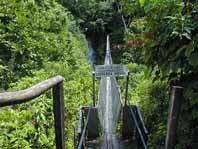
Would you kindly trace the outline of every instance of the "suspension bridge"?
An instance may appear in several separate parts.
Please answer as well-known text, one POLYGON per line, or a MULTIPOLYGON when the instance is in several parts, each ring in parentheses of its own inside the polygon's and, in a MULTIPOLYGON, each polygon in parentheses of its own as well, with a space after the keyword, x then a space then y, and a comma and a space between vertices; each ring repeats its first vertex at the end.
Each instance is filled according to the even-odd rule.
MULTIPOLYGON (((147 149, 147 140, 148 132, 144 124, 140 109, 135 105, 128 104, 128 87, 130 74, 126 66, 119 64, 113 64, 110 48, 110 43, 109 36, 107 36, 106 51, 105 60, 104 65, 95 65, 93 76, 93 106, 81 106, 79 112, 78 131, 77 129, 78 139, 74 139, 74 148, 81 149, 147 149), (119 86, 117 82, 117 77, 122 77, 126 78, 125 98, 121 101, 121 94, 119 86), (98 97, 98 101, 96 101, 96 89, 95 85, 97 79, 100 81, 98 97)), ((64 112, 64 101, 63 86, 64 78, 61 76, 56 76, 41 82, 27 89, 14 92, 6 92, 0 93, 0 107, 3 107, 11 105, 20 104, 33 100, 50 89, 52 88, 54 121, 56 149, 65 149, 65 135, 64 112)), ((169 115, 165 145, 165 149, 174 149, 176 138, 176 131, 181 101, 183 88, 179 86, 173 86, 169 115)))
POLYGON ((127 104, 127 99, 128 83, 129 73, 127 69, 124 65, 113 64, 110 48, 110 43, 109 36, 107 36, 106 51, 104 65, 95 65, 95 69, 93 77, 94 83, 93 92, 94 104, 95 106, 95 81, 96 79, 100 80, 99 91, 99 98, 96 106, 90 107, 80 107, 80 117, 78 125, 78 134, 79 138, 78 149, 86 148, 95 149, 117 149, 142 148, 147 149, 147 136, 148 132, 145 127, 140 111, 138 107, 127 104), (121 95, 119 86, 117 82, 116 77, 126 77, 126 86, 125 101, 122 105, 121 99, 121 95), (116 130, 119 120, 121 120, 121 127, 120 131, 116 130))

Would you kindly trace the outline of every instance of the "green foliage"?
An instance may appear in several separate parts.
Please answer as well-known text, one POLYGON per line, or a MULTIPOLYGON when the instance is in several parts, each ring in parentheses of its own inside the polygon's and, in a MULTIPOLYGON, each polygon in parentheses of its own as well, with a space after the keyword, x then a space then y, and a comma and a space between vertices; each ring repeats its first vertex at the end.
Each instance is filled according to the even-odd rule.
MULTIPOLYGON (((65 12, 64 8, 59 5, 53 0, 45 1, 41 2, 32 0, 22 1, 18 2, 14 0, 1 0, 0 4, 0 9, 1 15, 0 20, 0 40, 1 38, 0 45, 0 57, 2 65, 6 68, 8 72, 3 77, 4 81, 8 83, 17 80, 21 77, 28 75, 32 75, 34 70, 42 68, 46 62, 53 61, 62 60, 66 57, 68 58, 68 62, 72 64, 72 61, 69 56, 71 56, 76 53, 75 50, 77 50, 81 47, 79 47, 72 44, 82 37, 81 35, 76 35, 80 32, 76 30, 72 30, 74 27, 74 22, 68 12, 65 12)), ((2 87, 7 86, 7 84, 1 84, 2 87)))
MULTIPOLYGON (((67 136, 66 140, 68 148, 73 148, 73 130, 72 126, 76 126, 77 116, 78 109, 80 105, 90 104, 91 92, 91 81, 90 66, 88 65, 84 54, 87 49, 85 39, 78 29, 78 24, 85 33, 87 37, 91 39, 95 47, 104 48, 101 42, 107 33, 111 33, 113 53, 113 57, 116 57, 115 61, 127 64, 132 73, 129 86, 129 95, 130 103, 139 105, 143 111, 145 122, 150 133, 149 138, 149 148, 159 148, 164 145, 165 139, 168 108, 169 91, 168 88, 169 84, 174 85, 182 85, 185 89, 185 99, 183 102, 177 140, 177 148, 191 148, 191 144, 195 135, 198 116, 197 111, 198 83, 197 79, 198 69, 198 6, 197 2, 192 3, 188 2, 184 3, 179 0, 141 0, 137 1, 125 0, 120 0, 121 11, 118 12, 115 1, 91 0, 84 0, 80 1, 70 0, 65 1, 59 0, 0 0, 0 90, 8 89, 13 90, 18 90, 23 89, 57 74, 62 75, 65 79, 64 90, 66 131, 67 136), (129 27, 129 32, 125 34, 125 44, 123 44, 124 29, 120 14, 124 15, 129 27)), ((52 96, 50 91, 29 103, 3 108, 0 109, 0 148, 4 149, 11 148, 55 148, 54 136, 52 104, 52 96)), ((99 58, 104 52, 99 50, 99 58)))
MULTIPOLYGON (((54 130, 52 126, 54 125, 53 121, 52 106, 52 100, 51 96, 48 92, 45 96, 44 94, 34 101, 32 101, 29 103, 3 108, 0 109, 1 111, 0 117, 1 123, 0 129, 3 130, 0 134, 1 137, 0 142, 2 142, 0 146, 2 148, 38 148, 51 148, 55 145, 54 142, 54 130)), ((34 82, 40 81, 42 79, 48 76, 47 75, 44 71, 39 71, 34 78, 27 77, 22 79, 21 81, 11 85, 15 87, 12 89, 19 90, 28 87, 34 82)))
MULTIPOLYGON (((197 122, 197 115, 196 117, 197 105, 197 83, 198 81, 196 77, 198 73, 198 61, 197 63, 198 55, 198 37, 198 5, 197 1, 191 2, 186 1, 185 3, 178 0, 153 0, 143 1, 141 0, 133 2, 122 0, 123 6, 135 4, 140 6, 135 8, 136 12, 131 15, 132 21, 129 28, 129 32, 125 38, 127 47, 123 56, 124 61, 142 63, 152 67, 154 76, 152 77, 156 80, 152 85, 161 80, 169 80, 164 84, 176 85, 180 85, 184 87, 185 93, 185 100, 183 101, 182 112, 178 132, 178 138, 177 142, 178 148, 191 148, 191 144, 196 135, 195 123, 197 122), (127 54, 127 60, 125 57, 127 54)), ((150 138, 152 138, 151 144, 155 149, 159 144, 158 139, 160 135, 165 135, 159 131, 160 132, 151 134, 150 138)), ((143 88, 140 94, 135 94, 131 97, 141 98, 145 98, 145 96, 147 89, 143 88)), ((130 7, 125 7, 128 9, 123 9, 125 14, 129 14, 135 10, 130 7)), ((150 108, 156 104, 146 105, 141 100, 140 105, 144 105, 142 108, 150 108)), ((143 87, 150 83, 145 80, 142 80, 144 83, 143 87)), ((157 112, 151 110, 152 114, 147 117, 151 117, 157 112)), ((160 122, 155 128, 162 128, 160 122)), ((137 90, 141 85, 141 81, 139 85, 134 89, 137 90)), ((152 98, 159 97, 154 94, 152 98)), ((158 117, 156 121, 161 119, 158 117)), ((165 122, 161 120, 161 124, 165 122)), ((151 89, 155 88, 153 85, 151 89)), ((160 103, 159 101, 155 103, 160 103)))
POLYGON ((87 0, 79 1, 67 0, 69 1, 64 1, 63 4, 64 4, 66 8, 68 8, 77 19, 78 21, 81 25, 82 30, 86 31, 87 32, 97 32, 104 33, 106 30, 106 26, 112 22, 113 16, 115 12, 113 7, 113 3, 109 1, 95 0, 87 0))
MULTIPOLYGON (((68 11, 67 11, 59 4, 54 0, 47 0, 43 1, 35 0, 0 0, 0 80, 2 89, 19 90, 27 88, 50 77, 57 75, 61 75, 65 78, 64 91, 66 125, 65 127, 67 136, 66 140, 67 148, 73 148, 73 126, 76 126, 78 108, 82 105, 89 104, 90 102, 91 88, 91 74, 90 67, 87 63, 85 54, 87 47, 85 37, 81 34, 75 21, 68 11)), ((55 148, 54 135, 54 124, 52 104, 52 96, 50 91, 29 103, 3 108, 0 109, 0 149, 15 148, 22 148, 26 149, 33 148, 55 148)))
POLYGON ((98 55, 95 61, 99 63, 103 62, 102 58, 103 59, 105 51, 106 36, 107 34, 111 34, 111 42, 112 44, 116 44, 122 42, 124 32, 123 23, 121 17, 121 13, 122 12, 118 11, 116 1, 93 0, 85 0, 81 1, 67 0, 68 1, 63 1, 63 5, 68 9, 75 18, 80 25, 81 29, 85 34, 86 36, 92 43, 93 48, 97 54, 98 55))

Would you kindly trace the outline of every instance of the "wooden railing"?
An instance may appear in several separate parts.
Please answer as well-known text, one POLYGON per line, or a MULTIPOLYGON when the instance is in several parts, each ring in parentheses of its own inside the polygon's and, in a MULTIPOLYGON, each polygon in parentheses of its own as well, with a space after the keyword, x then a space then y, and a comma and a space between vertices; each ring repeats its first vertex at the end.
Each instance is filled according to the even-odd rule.
POLYGON ((0 107, 24 103, 34 99, 42 94, 46 91, 52 88, 53 98, 53 108, 55 123, 55 133, 56 149, 65 149, 65 142, 64 123, 64 105, 63 88, 63 84, 64 78, 61 76, 57 76, 41 82, 27 89, 15 92, 10 92, 0 93, 0 107))

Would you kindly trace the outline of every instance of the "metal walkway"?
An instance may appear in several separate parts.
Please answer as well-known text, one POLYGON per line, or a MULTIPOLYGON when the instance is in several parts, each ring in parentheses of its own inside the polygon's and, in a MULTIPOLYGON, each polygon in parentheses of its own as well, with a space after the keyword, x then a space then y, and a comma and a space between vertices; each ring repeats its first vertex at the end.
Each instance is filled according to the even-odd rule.
MULTIPOLYGON (((118 149, 118 140, 115 134, 116 124, 120 114, 121 106, 120 95, 119 90, 115 77, 114 77, 105 76, 101 78, 100 85, 99 96, 98 109, 100 122, 102 126, 103 131, 102 134, 103 138, 102 145, 103 146, 102 148, 114 149, 118 149)), ((112 64, 112 60, 110 51, 110 47, 109 36, 107 36, 107 44, 105 60, 105 65, 110 65, 112 64)))

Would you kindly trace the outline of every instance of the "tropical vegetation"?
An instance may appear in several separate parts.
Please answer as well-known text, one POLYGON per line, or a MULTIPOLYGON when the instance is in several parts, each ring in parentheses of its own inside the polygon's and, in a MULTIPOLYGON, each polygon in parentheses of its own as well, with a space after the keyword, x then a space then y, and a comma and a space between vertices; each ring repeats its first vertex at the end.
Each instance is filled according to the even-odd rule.
MULTIPOLYGON (((197 77, 198 73, 198 0, 192 0, 110 0, 10 0, 0 0, 0 91, 13 90, 19 90, 24 89, 33 85, 52 76, 61 75, 65 78, 64 91, 66 131, 67 135, 66 140, 66 144, 68 148, 73 148, 74 129, 77 126, 78 112, 80 105, 91 105, 92 83, 91 65, 88 63, 86 55, 88 50, 87 40, 90 40, 97 55, 95 63, 99 64, 103 62, 105 50, 105 45, 106 35, 110 33, 112 54, 114 62, 126 64, 131 72, 129 88, 129 102, 140 106, 143 112, 145 124, 149 131, 148 146, 152 149, 164 147, 171 89, 172 85, 184 87, 184 97, 182 105, 177 136, 176 149, 189 149, 193 148, 193 144, 197 142, 198 130, 197 126, 198 120, 198 81, 197 77)), ((55 148, 53 122, 52 95, 48 92, 35 100, 24 104, 6 107, 0 109, 0 148, 4 149, 25 148, 23 149, 36 148, 55 148)), ((121 89, 124 94, 124 83, 121 79, 121 89)))

